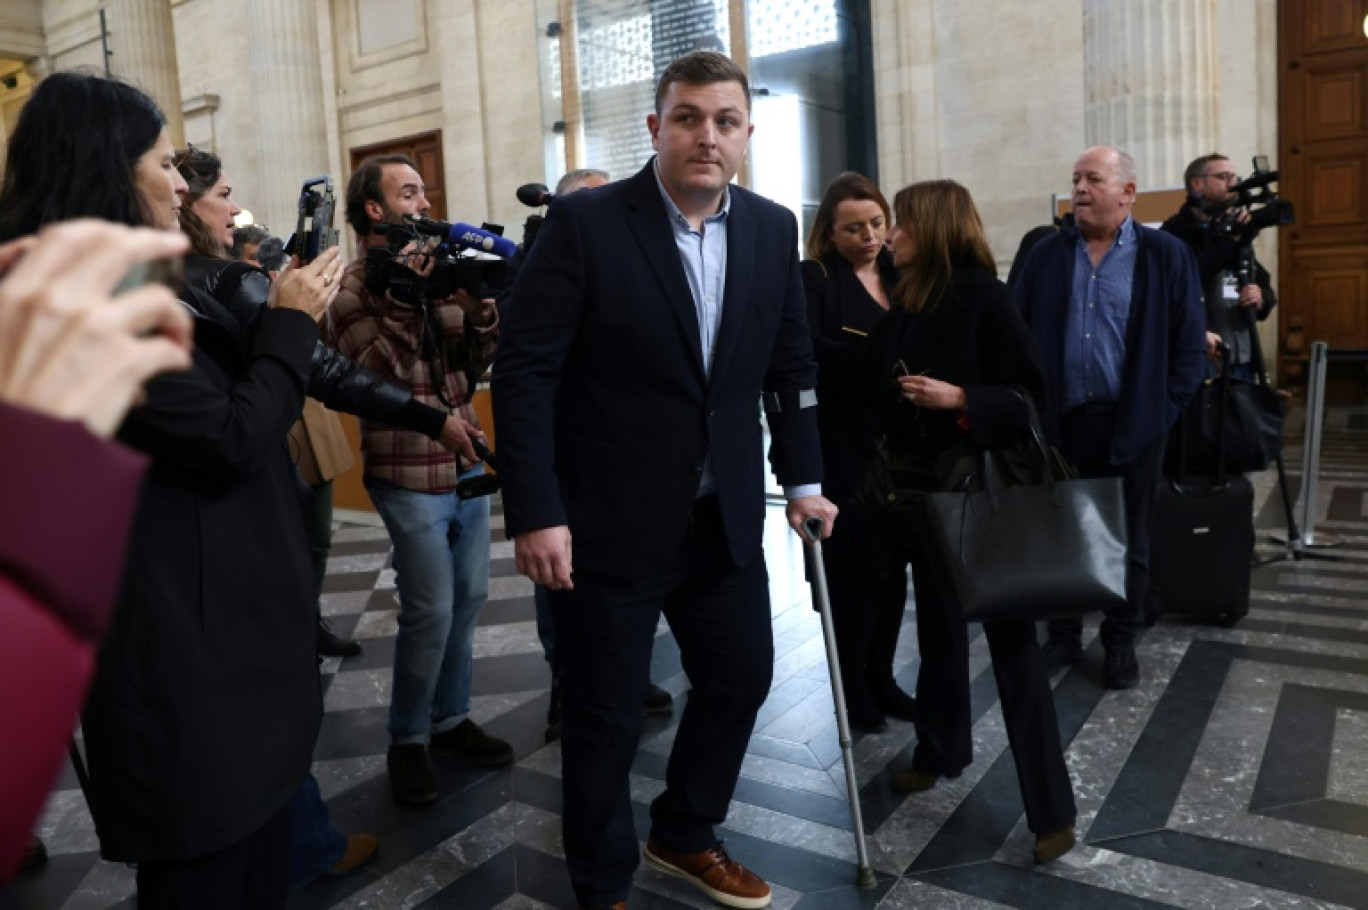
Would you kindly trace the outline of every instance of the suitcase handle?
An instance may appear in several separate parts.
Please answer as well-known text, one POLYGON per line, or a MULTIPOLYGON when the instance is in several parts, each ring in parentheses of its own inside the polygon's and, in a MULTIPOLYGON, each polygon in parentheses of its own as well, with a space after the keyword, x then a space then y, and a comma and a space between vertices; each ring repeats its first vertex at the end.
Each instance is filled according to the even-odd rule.
POLYGON ((1228 478, 1209 484, 1189 485, 1176 478, 1167 480, 1170 486, 1178 495, 1190 497, 1209 497, 1218 495, 1229 489, 1230 483, 1228 478))

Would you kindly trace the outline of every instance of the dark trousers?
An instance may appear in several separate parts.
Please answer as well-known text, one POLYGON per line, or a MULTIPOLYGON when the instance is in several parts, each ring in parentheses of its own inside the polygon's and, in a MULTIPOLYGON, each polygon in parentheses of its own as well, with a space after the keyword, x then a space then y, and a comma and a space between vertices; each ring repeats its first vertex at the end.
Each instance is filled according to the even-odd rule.
MULTIPOLYGON (((1061 424, 1061 451, 1074 462, 1083 478, 1120 476, 1123 480, 1128 535, 1127 592, 1126 604, 1108 609, 1100 628, 1100 637, 1106 650, 1131 649, 1143 625, 1145 595, 1147 590, 1154 507, 1167 437, 1158 438, 1134 460, 1123 465, 1113 465, 1109 459, 1117 414, 1114 408, 1084 406, 1065 415, 1061 424)), ((1076 643, 1081 639, 1082 618, 1070 617, 1049 621, 1050 640, 1076 643)))
POLYGON ((833 535, 822 546, 844 690, 850 713, 857 716, 877 713, 879 700, 898 691, 892 670, 905 607, 907 588, 905 565, 875 558, 879 527, 868 511, 847 503, 841 505, 841 519, 833 535))
POLYGON ((304 506, 305 530, 310 552, 311 565, 315 578, 317 594, 321 596, 322 588, 326 573, 326 564, 331 550, 333 510, 334 508, 333 483, 330 479, 312 487, 311 493, 304 506))
POLYGON ((565 853, 576 896, 582 906, 626 900, 639 854, 627 777, 636 753, 655 629, 662 610, 677 641, 692 688, 680 720, 666 774, 666 789, 651 805, 652 838, 669 850, 695 852, 716 844, 714 827, 724 821, 757 713, 768 693, 774 664, 767 573, 761 556, 738 568, 729 556, 715 497, 706 497, 696 504, 689 529, 669 571, 651 577, 623 579, 576 571, 573 591, 551 591, 564 700, 562 740, 565 853))
POLYGON ((331 824, 329 811, 321 796, 317 779, 309 772, 292 798, 288 808, 290 823, 290 863, 289 884, 290 890, 297 890, 316 880, 331 869, 346 853, 347 837, 331 824))
POLYGON ((290 867, 290 829, 288 808, 283 808, 273 818, 246 839, 203 858, 182 862, 140 862, 137 873, 138 910, 274 910, 285 907, 290 867))
MULTIPOLYGON (((972 761, 972 724, 968 654, 968 628, 943 571, 923 534, 921 508, 915 508, 901 517, 885 519, 886 532, 875 547, 878 560, 901 568, 911 562, 915 597, 918 641, 921 661, 917 684, 917 744, 911 765, 917 771, 947 775, 957 774, 972 761)), ((1004 720, 1030 831, 1039 834, 1073 825, 1076 815, 1072 787, 1064 756, 1048 674, 1032 621, 984 623, 1004 720)))

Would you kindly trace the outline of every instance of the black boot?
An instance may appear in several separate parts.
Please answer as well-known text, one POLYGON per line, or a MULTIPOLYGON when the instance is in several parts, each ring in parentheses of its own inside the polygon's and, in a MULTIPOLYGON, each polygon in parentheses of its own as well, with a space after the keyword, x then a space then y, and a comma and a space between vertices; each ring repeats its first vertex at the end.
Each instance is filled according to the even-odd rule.
POLYGON ((328 622, 320 617, 317 624, 316 641, 316 652, 321 657, 348 657, 360 655, 362 651, 362 645, 355 640, 340 637, 333 632, 328 622))

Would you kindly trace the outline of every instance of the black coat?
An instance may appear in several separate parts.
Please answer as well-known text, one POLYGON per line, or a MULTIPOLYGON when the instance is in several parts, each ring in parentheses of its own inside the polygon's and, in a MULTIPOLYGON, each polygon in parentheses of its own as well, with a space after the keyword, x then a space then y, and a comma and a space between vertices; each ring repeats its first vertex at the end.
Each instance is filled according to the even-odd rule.
POLYGON ((739 187, 731 186, 724 299, 710 373, 704 369, 696 309, 651 161, 635 177, 555 201, 512 291, 506 309, 492 383, 508 534, 567 524, 574 538, 574 566, 603 574, 645 576, 662 570, 683 540, 694 506, 706 454, 711 457, 721 515, 732 557, 742 567, 760 555, 764 514, 761 396, 778 396, 782 408, 770 413, 771 463, 782 484, 799 485, 822 480, 814 408, 804 406, 816 380, 799 265, 796 220, 785 209, 739 187))
MULTIPOLYGON (((1193 251, 1196 258, 1206 316, 1207 330, 1217 333, 1231 346, 1234 362, 1239 365, 1252 361, 1252 342, 1245 309, 1224 298, 1223 272, 1237 273, 1240 267, 1241 245, 1237 238, 1215 229, 1212 221, 1202 221, 1192 205, 1185 206, 1163 223, 1160 229, 1183 240, 1193 251)), ((1262 301, 1254 314, 1260 322, 1268 317, 1277 301, 1269 273, 1250 252, 1250 281, 1260 286, 1262 301)))
POLYGON ((858 353, 845 361, 846 380, 873 397, 879 416, 880 431, 894 455, 923 450, 931 459, 966 443, 985 449, 1011 444, 1028 423, 1027 411, 1010 387, 1024 389, 1043 413, 1045 401, 1045 378, 1034 337, 1024 323, 1004 284, 980 265, 956 269, 951 286, 931 309, 917 313, 895 306, 858 353), (966 412, 921 409, 903 397, 896 381, 899 360, 910 374, 922 374, 966 389, 966 412))
POLYGON ((148 386, 146 403, 131 412, 119 439, 154 459, 140 502, 115 617, 102 650, 84 718, 91 806, 104 858, 117 861, 176 861, 201 857, 244 839, 284 808, 308 770, 322 712, 315 652, 315 592, 294 470, 286 450, 286 433, 301 412, 318 327, 302 312, 269 310, 252 337, 208 295, 186 291, 196 311, 193 368, 158 378, 148 386))
MULTIPOLYGON (((887 313, 870 295, 849 263, 838 253, 832 252, 821 260, 803 260, 802 272, 808 299, 808 320, 818 367, 818 414, 824 471, 823 494, 839 506, 844 504, 864 474, 873 452, 879 426, 868 394, 850 395, 835 378, 829 380, 825 364, 837 364, 846 353, 861 346, 887 313)), ((885 292, 891 297, 896 278, 890 256, 881 253, 879 264, 885 292)))

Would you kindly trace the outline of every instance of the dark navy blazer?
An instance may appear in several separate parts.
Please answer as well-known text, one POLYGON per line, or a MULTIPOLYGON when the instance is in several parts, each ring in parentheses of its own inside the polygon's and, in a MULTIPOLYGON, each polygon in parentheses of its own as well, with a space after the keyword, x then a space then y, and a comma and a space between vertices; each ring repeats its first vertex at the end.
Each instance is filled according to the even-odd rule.
POLYGON ((796 407, 800 391, 814 389, 816 372, 807 324, 795 219, 785 208, 732 185, 724 301, 710 375, 704 371, 696 310, 656 179, 650 162, 637 176, 565 197, 553 203, 505 308, 491 384, 508 535, 564 524, 572 531, 574 568, 618 576, 648 575, 666 566, 686 534, 706 454, 711 456, 719 504, 731 554, 739 566, 760 555, 764 512, 764 467, 760 413, 761 394, 777 393, 786 406, 770 418, 773 469, 784 485, 815 483, 822 479, 815 407, 796 407))
MULTIPOLYGON (((1127 464, 1165 433, 1183 411, 1202 379, 1205 351, 1205 315, 1195 259, 1186 244, 1172 236, 1137 224, 1138 250, 1126 339, 1126 352, 1111 459, 1114 464, 1127 464)), ((1047 381, 1047 410, 1042 417, 1050 442, 1059 443, 1060 404, 1063 400, 1065 334, 1079 231, 1075 227, 1041 239, 1030 251, 1012 291, 1024 319, 1037 338, 1047 381)))

